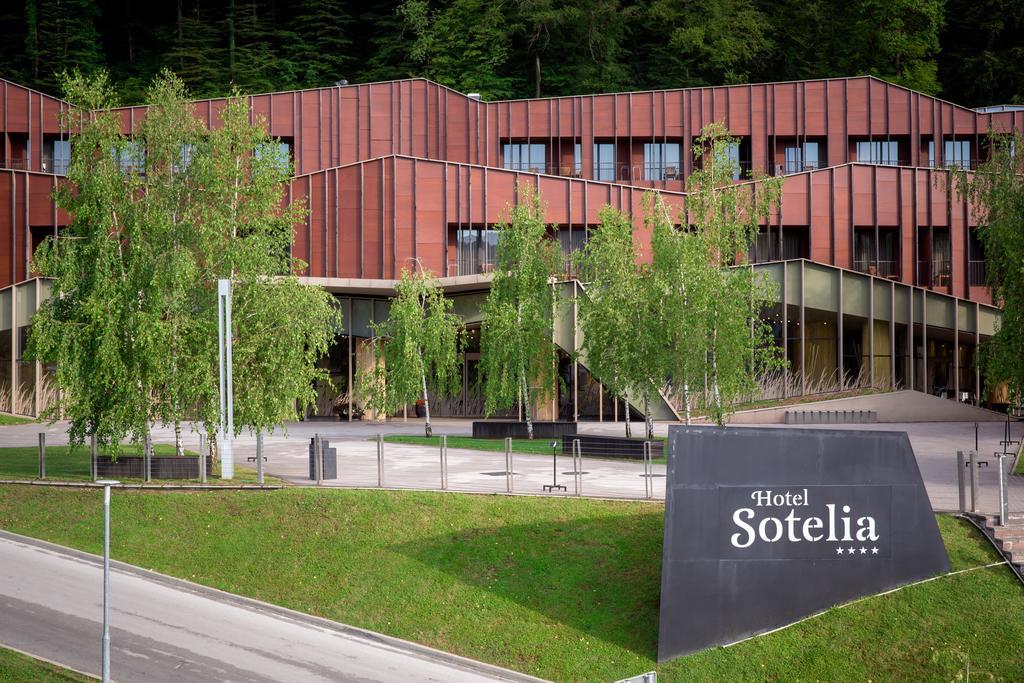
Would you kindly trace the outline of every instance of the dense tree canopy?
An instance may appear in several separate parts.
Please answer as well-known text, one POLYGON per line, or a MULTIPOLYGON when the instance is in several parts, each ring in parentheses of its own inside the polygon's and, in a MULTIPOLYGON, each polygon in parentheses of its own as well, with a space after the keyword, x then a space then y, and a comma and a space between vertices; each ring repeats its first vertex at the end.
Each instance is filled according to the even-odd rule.
POLYGON ((357 83, 422 75, 461 90, 480 92, 487 98, 542 96, 872 74, 973 106, 1020 101, 1024 93, 1024 4, 1014 0, 611 0, 366 0, 183 0, 141 4, 123 0, 22 0, 3 4, 0 15, 0 76, 57 93, 56 73, 77 66, 86 72, 105 67, 125 103, 141 102, 146 84, 162 67, 173 69, 195 95, 225 95, 235 86, 246 92, 325 86, 343 78, 357 83))

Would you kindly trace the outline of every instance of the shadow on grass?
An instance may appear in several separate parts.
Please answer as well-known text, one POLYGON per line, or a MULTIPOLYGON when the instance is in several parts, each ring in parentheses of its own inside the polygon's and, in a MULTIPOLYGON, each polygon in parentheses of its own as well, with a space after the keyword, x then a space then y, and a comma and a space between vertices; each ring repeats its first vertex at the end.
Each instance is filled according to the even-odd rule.
POLYGON ((663 526, 663 512, 653 511, 644 513, 470 529, 395 546, 395 550, 427 566, 449 574, 463 581, 586 634, 649 658, 656 656, 663 526))

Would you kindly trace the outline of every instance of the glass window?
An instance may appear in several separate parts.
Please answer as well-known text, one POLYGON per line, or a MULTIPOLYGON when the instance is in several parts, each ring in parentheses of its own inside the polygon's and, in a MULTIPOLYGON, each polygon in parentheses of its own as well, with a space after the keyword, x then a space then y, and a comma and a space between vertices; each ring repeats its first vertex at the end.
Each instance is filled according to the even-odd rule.
POLYGON ((731 142, 727 144, 725 149, 726 157, 732 167, 732 176, 733 180, 740 180, 742 176, 742 170, 740 160, 740 142, 731 142))
POLYGON ((254 151, 255 157, 258 159, 268 158, 278 166, 281 170, 289 170, 291 162, 291 147, 289 143, 283 142, 271 142, 258 145, 254 151))
POLYGON ((503 145, 503 164, 506 169, 539 173, 545 172, 546 160, 546 145, 534 143, 508 143, 503 145))
POLYGON ((145 172, 146 156, 145 146, 140 142, 136 141, 127 141, 115 152, 115 156, 123 173, 141 173, 145 172))
POLYGON ((967 169, 971 168, 971 150, 969 141, 947 140, 944 145, 944 162, 947 167, 953 167, 963 169, 967 169))
POLYGON ((582 153, 581 149, 582 147, 581 143, 574 143, 574 160, 573 177, 580 177, 582 172, 582 153))
POLYGON ((785 149, 785 173, 795 173, 819 168, 819 143, 815 142, 807 142, 802 145, 787 147, 785 149))
POLYGON ((492 272, 496 261, 496 253, 498 238, 498 231, 491 229, 470 228, 457 230, 457 242, 458 274, 462 275, 492 272))
POLYGON ((56 174, 65 175, 71 158, 71 146, 69 141, 61 140, 54 140, 52 153, 53 163, 52 172, 56 174))
POLYGON ((644 180, 656 180, 677 179, 681 177, 680 154, 680 143, 644 143, 644 180))
POLYGON ((934 140, 928 140, 928 167, 935 167, 936 163, 935 156, 935 147, 934 140))
POLYGON ((594 143, 593 179, 604 181, 613 181, 616 179, 615 172, 615 151, 613 143, 594 143))
POLYGON ((856 142, 856 154, 858 162, 883 165, 899 165, 898 141, 867 141, 867 142, 856 142))
POLYGON ((174 170, 176 173, 189 169, 193 155, 195 149, 195 145, 187 143, 183 143, 180 148, 179 157, 174 166, 174 170))

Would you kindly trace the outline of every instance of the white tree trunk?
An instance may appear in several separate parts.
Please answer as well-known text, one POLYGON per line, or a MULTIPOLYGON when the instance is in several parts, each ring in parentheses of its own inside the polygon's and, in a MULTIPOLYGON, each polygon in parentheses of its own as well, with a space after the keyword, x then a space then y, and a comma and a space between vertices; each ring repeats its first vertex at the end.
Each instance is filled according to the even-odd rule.
POLYGON ((651 440, 654 438, 653 419, 650 408, 650 401, 649 394, 645 394, 644 401, 645 423, 647 439, 651 440))
POLYGON ((687 383, 684 383, 683 388, 684 417, 686 426, 691 424, 691 408, 690 403, 689 388, 687 383))
POLYGON ((627 399, 623 396, 623 401, 625 424, 625 430, 627 439, 631 437, 630 407, 627 399))
POLYGON ((424 364, 421 356, 420 363, 422 388, 425 411, 425 433, 426 437, 432 436, 432 430, 430 416, 430 408, 424 364))
POLYGON ((521 380, 523 413, 525 417, 527 428, 528 439, 532 440, 534 437, 531 410, 532 407, 529 402, 528 384, 526 379, 525 368, 521 368, 521 380))
POLYGON ((180 419, 175 421, 175 443, 176 455, 180 457, 184 456, 184 450, 181 431, 181 422, 180 419))

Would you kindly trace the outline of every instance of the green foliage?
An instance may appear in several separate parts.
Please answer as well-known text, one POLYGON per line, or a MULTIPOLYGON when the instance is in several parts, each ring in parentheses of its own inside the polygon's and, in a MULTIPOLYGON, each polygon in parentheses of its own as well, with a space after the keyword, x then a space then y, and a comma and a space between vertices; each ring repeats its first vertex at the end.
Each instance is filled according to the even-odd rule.
POLYGON ((629 216, 607 205, 600 213, 598 226, 591 232, 580 260, 581 278, 586 284, 584 293, 579 300, 579 324, 583 336, 582 349, 587 367, 615 397, 642 398, 649 438, 653 438, 649 409, 651 401, 668 379, 668 364, 674 350, 662 345, 662 300, 648 264, 641 262, 633 238, 634 227, 629 216))
MULTIPOLYGON (((781 199, 782 177, 756 177, 753 182, 736 185, 732 180, 736 170, 728 149, 736 142, 720 122, 705 126, 694 150, 699 166, 688 179, 686 206, 693 233, 686 231, 697 242, 695 255, 679 248, 665 268, 670 279, 673 269, 685 273, 686 292, 677 294, 686 300, 684 305, 695 307, 694 339, 705 361, 698 374, 706 376, 711 395, 707 408, 709 416, 722 425, 737 399, 754 389, 756 377, 783 364, 773 340, 772 331, 762 315, 764 309, 776 303, 776 291, 767 277, 746 266, 745 253, 754 240, 760 224, 769 217, 781 199)), ((690 372, 698 368, 685 363, 678 369, 692 384, 697 380, 690 372)), ((680 333, 683 329, 677 324, 672 326, 680 333)))
POLYGON ((667 0, 517 0, 497 4, 474 0, 372 0, 356 5, 338 0, 183 0, 173 5, 80 0, 32 0, 0 6, 0 59, 5 77, 47 90, 57 86, 54 72, 76 63, 85 71, 106 67, 113 76, 123 101, 141 102, 147 82, 163 68, 172 68, 197 95, 225 95, 233 85, 246 92, 328 85, 343 77, 354 83, 425 76, 465 91, 481 92, 488 97, 523 97, 535 94, 539 61, 543 96, 874 74, 972 106, 1020 100, 1024 95, 1024 5, 1012 0, 864 0, 853 3, 836 0, 696 0, 684 3, 667 0))
POLYGON ((37 359, 56 364, 55 379, 61 395, 49 414, 69 418, 72 444, 96 433, 101 443, 119 444, 122 439, 141 439, 153 419, 176 424, 191 416, 211 429, 219 421, 216 280, 227 277, 233 280, 235 428, 267 429, 295 416, 295 409, 314 400, 313 382, 324 374, 314 366, 333 338, 340 318, 327 292, 301 284, 294 276, 306 266, 290 256, 294 225, 303 215, 303 207, 284 203, 285 183, 292 172, 271 155, 252 154, 254 149, 269 142, 260 121, 250 123, 247 102, 235 97, 220 113, 220 126, 207 133, 195 116, 182 81, 164 72, 149 89, 150 109, 134 141, 121 136, 119 116, 103 111, 112 98, 105 74, 89 79, 76 73, 66 78, 68 98, 87 112, 80 126, 78 116, 66 117, 73 148, 67 183, 60 185, 56 201, 72 218, 66 231, 42 244, 33 266, 39 273, 54 278, 53 295, 35 316, 29 351, 37 359), (137 163, 122 165, 134 156, 137 163))
POLYGON ((396 287, 396 295, 391 301, 388 320, 373 326, 375 333, 383 339, 382 349, 383 363, 376 366, 371 376, 370 386, 363 389, 369 408, 388 414, 418 399, 423 399, 426 411, 425 434, 431 437, 429 390, 441 395, 450 395, 457 391, 461 381, 461 355, 463 336, 461 319, 451 311, 453 304, 430 273, 422 270, 414 273, 404 268, 396 287))
POLYGON ((415 39, 410 52, 411 58, 422 66, 422 75, 463 92, 478 92, 490 99, 511 97, 514 93, 511 78, 499 71, 508 58, 512 41, 512 35, 501 4, 485 0, 455 0, 442 10, 432 10, 426 0, 406 0, 397 8, 415 39))
POLYGON ((986 274, 995 301, 1002 304, 1002 320, 994 337, 983 346, 982 360, 987 386, 992 389, 1005 382, 1008 387, 1011 401, 1020 402, 1024 396, 1024 284, 1024 199, 1024 161, 1020 152, 1024 147, 1024 137, 1019 132, 1011 135, 993 133, 989 135, 990 158, 973 173, 957 172, 954 176, 958 190, 968 198, 973 217, 977 222, 986 260, 986 274))
POLYGON ((555 241, 548 236, 548 228, 543 219, 544 211, 539 195, 530 187, 518 187, 519 202, 509 209, 508 220, 498 226, 497 263, 490 291, 481 309, 484 319, 481 335, 481 373, 484 389, 486 415, 521 404, 532 439, 531 411, 536 402, 550 398, 557 387, 555 348, 551 336, 552 319, 555 312, 555 298, 551 276, 558 269, 560 256, 555 241))

